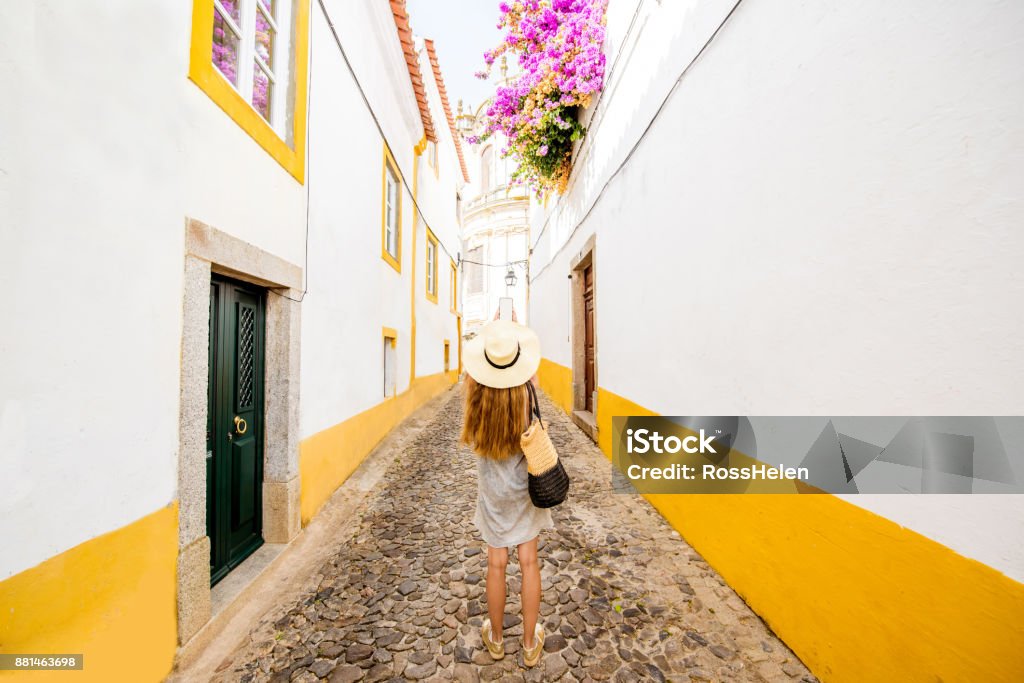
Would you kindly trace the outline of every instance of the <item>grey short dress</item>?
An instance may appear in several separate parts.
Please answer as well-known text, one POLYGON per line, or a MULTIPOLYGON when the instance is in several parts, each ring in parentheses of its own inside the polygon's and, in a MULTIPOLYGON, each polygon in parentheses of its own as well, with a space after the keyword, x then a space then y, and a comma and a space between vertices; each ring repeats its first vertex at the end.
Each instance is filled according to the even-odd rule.
POLYGON ((541 529, 554 527, 550 509, 536 508, 532 503, 528 490, 528 471, 526 457, 519 451, 500 460, 477 455, 478 490, 477 505, 474 522, 485 542, 492 547, 509 547, 530 541, 538 535, 541 529))

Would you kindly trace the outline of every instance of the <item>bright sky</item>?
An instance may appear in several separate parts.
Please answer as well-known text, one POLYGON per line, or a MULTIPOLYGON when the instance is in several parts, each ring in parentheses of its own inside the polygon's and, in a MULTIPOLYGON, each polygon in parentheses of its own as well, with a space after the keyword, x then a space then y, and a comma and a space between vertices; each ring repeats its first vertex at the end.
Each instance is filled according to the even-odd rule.
POLYGON ((474 108, 493 93, 494 83, 473 77, 475 72, 484 68, 483 52, 497 45, 503 34, 495 27, 500 13, 498 9, 499 0, 408 0, 407 7, 413 32, 417 35, 434 40, 452 109, 455 115, 458 99, 462 98, 466 105, 474 108))

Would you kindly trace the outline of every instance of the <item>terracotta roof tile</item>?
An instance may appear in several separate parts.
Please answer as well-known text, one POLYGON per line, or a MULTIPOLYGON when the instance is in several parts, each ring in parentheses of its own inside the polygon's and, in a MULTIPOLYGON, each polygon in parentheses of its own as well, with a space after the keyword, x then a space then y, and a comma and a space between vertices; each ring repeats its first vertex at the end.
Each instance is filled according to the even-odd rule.
POLYGON ((436 142, 436 135, 428 104, 411 28, 405 0, 390 0, 391 7, 395 22, 398 35, 401 42, 410 78, 419 108, 425 136, 427 140, 436 142))
POLYGON ((464 181, 469 182, 469 176, 461 145, 461 137, 457 131, 447 95, 446 89, 434 46, 433 40, 425 40, 425 44, 431 64, 443 107, 456 149, 464 181))

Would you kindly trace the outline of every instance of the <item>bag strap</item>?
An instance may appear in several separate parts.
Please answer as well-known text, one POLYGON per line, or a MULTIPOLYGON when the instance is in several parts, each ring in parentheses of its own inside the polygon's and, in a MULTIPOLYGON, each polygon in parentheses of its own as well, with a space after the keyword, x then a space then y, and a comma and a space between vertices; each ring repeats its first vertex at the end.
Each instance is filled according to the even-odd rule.
POLYGON ((535 415, 540 423, 542 428, 546 429, 543 422, 540 411, 538 398, 536 394, 536 390, 531 379, 526 383, 528 390, 530 405, 530 409, 531 415, 535 415))

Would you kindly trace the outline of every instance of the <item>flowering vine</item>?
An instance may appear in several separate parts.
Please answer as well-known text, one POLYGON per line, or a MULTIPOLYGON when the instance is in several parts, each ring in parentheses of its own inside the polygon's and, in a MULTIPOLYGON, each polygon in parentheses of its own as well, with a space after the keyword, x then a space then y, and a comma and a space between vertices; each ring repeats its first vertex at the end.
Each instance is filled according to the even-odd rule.
POLYGON ((552 190, 563 192, 569 177, 573 144, 586 130, 578 119, 579 113, 602 88, 605 69, 604 41, 607 0, 514 0, 501 3, 498 28, 506 31, 503 42, 483 55, 488 68, 476 75, 485 79, 497 58, 509 52, 518 55, 519 74, 497 86, 493 101, 487 110, 483 136, 470 142, 482 140, 497 132, 503 133, 509 142, 503 153, 519 162, 512 178, 528 185, 540 195, 552 190))

